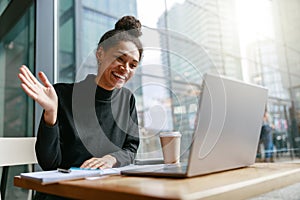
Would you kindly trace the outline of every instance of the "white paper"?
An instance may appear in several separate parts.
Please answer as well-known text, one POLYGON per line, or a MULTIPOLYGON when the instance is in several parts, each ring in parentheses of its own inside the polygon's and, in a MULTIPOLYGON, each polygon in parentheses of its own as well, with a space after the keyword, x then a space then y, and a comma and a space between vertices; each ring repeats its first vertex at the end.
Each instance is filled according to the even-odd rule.
POLYGON ((121 173, 121 171, 126 170, 139 168, 147 166, 148 165, 130 165, 118 168, 102 169, 104 170, 98 169, 90 169, 74 168, 70 168, 72 172, 68 173, 64 173, 57 171, 59 170, 43 171, 25 173, 21 173, 21 178, 24 178, 33 180, 38 182, 42 184, 47 184, 59 182, 59 181, 70 180, 78 179, 90 177, 99 177, 105 175, 117 175, 121 173))

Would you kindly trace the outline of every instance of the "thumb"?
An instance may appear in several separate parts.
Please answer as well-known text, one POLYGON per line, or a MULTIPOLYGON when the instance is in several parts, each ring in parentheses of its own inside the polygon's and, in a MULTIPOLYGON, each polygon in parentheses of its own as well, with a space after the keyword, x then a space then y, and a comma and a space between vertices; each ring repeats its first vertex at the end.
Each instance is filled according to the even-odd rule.
POLYGON ((39 72, 39 74, 38 72, 39 78, 46 88, 47 87, 51 87, 52 85, 49 81, 47 77, 43 72, 39 72))

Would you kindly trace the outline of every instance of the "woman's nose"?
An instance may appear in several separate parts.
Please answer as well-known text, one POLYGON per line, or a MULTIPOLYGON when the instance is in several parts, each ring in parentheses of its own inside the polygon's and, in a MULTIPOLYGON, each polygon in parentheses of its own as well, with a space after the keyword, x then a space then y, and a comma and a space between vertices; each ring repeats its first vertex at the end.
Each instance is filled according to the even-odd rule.
POLYGON ((127 71, 129 71, 129 63, 125 63, 120 66, 122 70, 127 71))

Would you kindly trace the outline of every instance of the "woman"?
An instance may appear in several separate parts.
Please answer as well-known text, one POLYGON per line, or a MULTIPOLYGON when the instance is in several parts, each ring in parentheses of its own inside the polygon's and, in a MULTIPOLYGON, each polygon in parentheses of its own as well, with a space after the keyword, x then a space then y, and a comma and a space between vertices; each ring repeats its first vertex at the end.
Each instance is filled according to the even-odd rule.
POLYGON ((21 81, 21 86, 26 93, 43 107, 44 111, 39 126, 36 145, 36 153, 38 161, 43 170, 50 170, 58 168, 68 168, 72 167, 91 168, 100 168, 100 169, 123 166, 132 163, 138 148, 139 143, 137 114, 135 106, 135 100, 133 94, 122 86, 134 75, 142 56, 143 51, 141 42, 138 37, 141 35, 141 24, 137 19, 131 16, 125 16, 118 21, 115 25, 115 29, 109 31, 104 34, 100 40, 97 49, 96 56, 98 64, 98 71, 97 76, 93 75, 88 75, 86 79, 78 83, 69 84, 63 83, 56 84, 52 86, 43 72, 39 72, 38 76, 42 84, 33 76, 26 66, 22 66, 18 76, 21 81))

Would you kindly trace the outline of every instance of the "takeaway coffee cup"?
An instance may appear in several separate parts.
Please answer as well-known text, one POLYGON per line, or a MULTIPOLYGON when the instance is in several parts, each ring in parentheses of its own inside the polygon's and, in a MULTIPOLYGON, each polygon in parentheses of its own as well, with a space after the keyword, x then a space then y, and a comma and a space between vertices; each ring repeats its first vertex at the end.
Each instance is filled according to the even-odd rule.
POLYGON ((179 163, 180 157, 180 146, 181 134, 178 132, 161 132, 159 136, 160 136, 160 140, 163 154, 164 162, 166 164, 168 164, 179 163))

